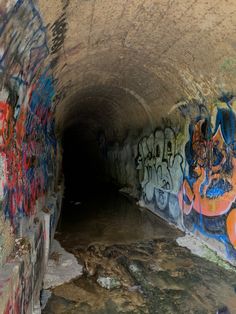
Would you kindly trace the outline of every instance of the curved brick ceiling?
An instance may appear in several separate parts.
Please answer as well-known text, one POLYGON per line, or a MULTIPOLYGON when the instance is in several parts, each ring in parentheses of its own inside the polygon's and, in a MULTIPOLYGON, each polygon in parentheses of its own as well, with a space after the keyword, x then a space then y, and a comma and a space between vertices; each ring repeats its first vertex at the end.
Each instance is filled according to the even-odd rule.
POLYGON ((63 0, 59 1, 39 1, 40 10, 47 26, 55 77, 59 79, 58 84, 59 102, 57 113, 57 119, 61 129, 76 122, 82 123, 91 133, 105 126, 109 129, 109 135, 123 137, 127 129, 138 129, 148 125, 156 125, 161 117, 165 116, 178 101, 197 98, 210 100, 217 97, 223 92, 235 92, 236 74, 236 38, 235 34, 236 20, 236 0, 115 0, 79 0, 75 1, 63 0))

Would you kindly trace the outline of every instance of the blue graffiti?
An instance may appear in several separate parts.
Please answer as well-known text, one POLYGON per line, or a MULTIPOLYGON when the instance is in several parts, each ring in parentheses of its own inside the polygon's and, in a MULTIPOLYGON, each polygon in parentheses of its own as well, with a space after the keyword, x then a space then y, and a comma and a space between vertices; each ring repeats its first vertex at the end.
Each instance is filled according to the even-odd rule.
POLYGON ((236 100, 233 96, 223 95, 216 104, 216 114, 213 122, 211 113, 206 115, 197 117, 193 123, 189 127, 189 140, 185 147, 186 162, 184 178, 185 188, 180 193, 180 199, 183 202, 182 207, 186 213, 186 217, 191 216, 190 211, 194 211, 196 218, 191 222, 191 218, 187 219, 187 224, 192 224, 191 229, 193 232, 198 231, 208 238, 212 238, 222 242, 225 246, 226 251, 232 258, 236 258, 236 251, 233 246, 227 233, 226 226, 227 212, 234 208, 233 203, 235 199, 233 191, 234 187, 232 182, 233 174, 236 170, 231 160, 236 157, 235 135, 236 117, 232 107, 232 102, 236 100), (216 204, 221 204, 222 208, 216 208, 217 212, 214 217, 214 208, 212 202, 216 204), (221 203, 216 203, 217 200, 222 201, 221 203), (193 192, 186 192, 191 189, 193 192), (223 195, 227 195, 225 199, 223 195))
POLYGON ((4 89, 8 92, 8 98, 3 100, 12 108, 13 115, 11 116, 12 126, 11 141, 9 147, 4 147, 4 152, 7 158, 7 178, 4 184, 4 196, 2 202, 3 209, 6 217, 10 218, 16 227, 20 217, 30 214, 35 204, 36 199, 44 194, 47 190, 51 182, 49 175, 49 168, 53 170, 57 151, 57 143, 54 131, 55 122, 53 117, 52 106, 53 99, 55 95, 54 82, 50 66, 44 65, 49 54, 49 49, 47 44, 46 31, 41 17, 32 0, 18 0, 15 5, 2 15, 0 22, 0 35, 2 39, 1 45, 0 62, 0 74, 4 85, 4 89))

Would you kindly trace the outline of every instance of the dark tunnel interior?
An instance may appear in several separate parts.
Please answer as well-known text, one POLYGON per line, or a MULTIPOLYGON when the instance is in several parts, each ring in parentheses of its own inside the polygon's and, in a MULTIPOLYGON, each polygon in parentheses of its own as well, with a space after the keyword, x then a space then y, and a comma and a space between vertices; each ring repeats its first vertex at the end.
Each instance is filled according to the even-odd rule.
POLYGON ((109 189, 117 189, 123 186, 122 182, 120 187, 109 172, 106 161, 108 160, 107 152, 112 147, 123 147, 127 139, 130 146, 134 140, 139 137, 142 129, 140 125, 145 125, 146 130, 151 129, 150 118, 144 108, 133 95, 118 88, 104 87, 95 87, 84 91, 79 91, 71 100, 71 107, 64 111, 58 109, 58 125, 64 125, 59 131, 61 141, 63 160, 62 172, 63 172, 65 181, 64 200, 71 200, 80 198, 90 198, 94 193, 103 191, 109 189))
POLYGON ((64 194, 64 200, 66 204, 69 201, 74 201, 93 197, 94 193, 100 193, 104 190, 104 186, 110 189, 114 189, 114 183, 112 183, 106 170, 104 162, 101 157, 99 142, 98 138, 86 138, 87 127, 79 123, 71 126, 65 130, 62 136, 62 148, 63 152, 62 167, 64 178, 65 189, 64 194))

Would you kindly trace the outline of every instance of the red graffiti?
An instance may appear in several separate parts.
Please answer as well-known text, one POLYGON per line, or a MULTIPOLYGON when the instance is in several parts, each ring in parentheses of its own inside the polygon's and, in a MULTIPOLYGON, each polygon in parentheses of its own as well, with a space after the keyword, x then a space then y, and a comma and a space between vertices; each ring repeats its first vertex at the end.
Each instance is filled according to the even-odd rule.
POLYGON ((11 119, 12 117, 12 111, 10 105, 5 102, 0 101, 0 149, 3 149, 7 147, 12 137, 13 132, 11 119))
POLYGON ((216 132, 209 138, 207 127, 204 120, 199 120, 194 127, 191 142, 191 155, 192 159, 190 165, 190 176, 184 180, 178 195, 180 206, 185 214, 189 215, 193 210, 202 215, 208 217, 214 217, 221 216, 227 213, 226 222, 226 231, 229 239, 234 248, 236 248, 236 209, 232 208, 236 198, 236 158, 233 138, 232 136, 226 145, 222 131, 220 123, 216 132))
POLYGON ((25 128, 26 114, 26 110, 22 110, 20 113, 16 123, 15 129, 16 127, 16 142, 19 148, 21 148, 23 139, 24 139, 25 133, 25 128))
POLYGON ((4 314, 20 314, 22 313, 23 303, 23 297, 21 292, 19 288, 18 287, 14 293, 14 296, 9 300, 5 309, 4 314))
POLYGON ((191 187, 189 183, 185 178, 179 193, 179 203, 185 214, 189 214, 192 209, 208 217, 218 216, 226 213, 230 208, 236 197, 236 159, 232 153, 229 157, 226 152, 226 146, 222 134, 220 126, 214 135, 211 140, 207 142, 203 140, 200 131, 203 121, 199 121, 195 127, 193 137, 193 149, 196 160, 194 171, 196 179, 191 187), (229 188, 220 195, 216 197, 209 197, 207 193, 212 186, 219 181, 226 183, 229 188), (224 176, 222 169, 223 166, 230 157, 232 171, 230 176, 224 176), (216 165, 214 162, 214 150, 218 150, 221 155, 221 159, 216 165))

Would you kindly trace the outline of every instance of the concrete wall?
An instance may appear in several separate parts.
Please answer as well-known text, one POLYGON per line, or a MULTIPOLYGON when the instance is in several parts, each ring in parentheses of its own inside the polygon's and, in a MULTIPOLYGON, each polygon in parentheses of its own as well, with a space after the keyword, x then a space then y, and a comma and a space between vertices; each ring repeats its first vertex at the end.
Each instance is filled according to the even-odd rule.
POLYGON ((0 305, 0 313, 32 313, 39 302, 39 294, 42 287, 42 280, 47 259, 50 241, 54 233, 58 218, 61 204, 61 190, 59 173, 60 163, 60 150, 55 137, 53 112, 54 108, 53 99, 55 92, 53 73, 48 59, 49 51, 45 29, 40 13, 31 0, 19 1, 7 1, 1 1, 0 8, 1 19, 0 24, 0 166, 0 305))
POLYGON ((236 148, 235 144, 236 132, 236 100, 233 96, 225 94, 212 103, 194 100, 178 103, 163 121, 162 125, 151 131, 145 133, 137 140, 127 138, 126 143, 113 145, 107 152, 108 167, 113 175, 114 180, 118 181, 120 185, 124 186, 123 191, 139 196, 141 205, 150 209, 155 213, 184 230, 204 239, 207 244, 232 263, 236 265, 236 208, 236 148))
POLYGON ((236 243, 235 226, 235 147, 234 143, 235 127, 235 103, 229 95, 212 102, 222 90, 235 91, 236 74, 235 65, 235 0, 221 0, 216 7, 214 0, 199 0, 167 1, 159 0, 101 1, 39 0, 6 0, 0 2, 0 209, 0 313, 31 313, 36 309, 50 245, 59 216, 63 186, 60 176, 60 150, 54 132, 54 112, 57 107, 57 128, 60 133, 73 124, 81 124, 88 140, 93 138, 99 130, 105 134, 101 143, 103 156, 107 163, 107 170, 132 196, 139 196, 142 204, 179 227, 202 237, 234 264, 236 243), (187 100, 176 105, 179 99, 187 100))

